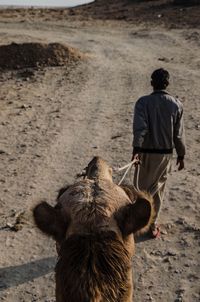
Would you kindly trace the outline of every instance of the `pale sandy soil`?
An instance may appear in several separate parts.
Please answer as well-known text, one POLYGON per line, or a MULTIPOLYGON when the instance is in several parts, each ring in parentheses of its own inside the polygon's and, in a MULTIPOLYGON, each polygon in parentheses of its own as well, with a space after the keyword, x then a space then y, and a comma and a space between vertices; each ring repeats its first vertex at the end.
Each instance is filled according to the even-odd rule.
POLYGON ((63 185, 74 181, 76 173, 80 172, 94 155, 99 155, 108 160, 111 165, 122 165, 130 161, 131 155, 133 106, 139 96, 151 92, 149 77, 153 69, 162 66, 168 69, 173 77, 168 91, 180 97, 184 104, 187 146, 186 169, 182 172, 175 171, 175 164, 169 179, 164 203, 161 215, 161 222, 164 226, 165 231, 160 240, 150 240, 136 243, 136 254, 133 261, 135 290, 134 302, 173 302, 177 301, 192 302, 200 301, 199 275, 200 231, 199 195, 200 191, 199 177, 200 109, 199 103, 200 87, 199 59, 200 31, 196 28, 184 29, 144 28, 115 21, 105 23, 94 21, 82 22, 78 21, 48 22, 0 22, 0 45, 12 42, 58 42, 72 46, 87 54, 87 60, 67 67, 57 67, 35 71, 33 76, 23 79, 18 72, 1 72, 0 77, 1 86, 0 101, 0 169, 1 201, 0 216, 1 220, 0 237, 1 268, 0 273, 0 301, 13 302, 54 302, 54 268, 56 260, 56 254, 54 242, 44 236, 35 228, 31 216, 31 209, 40 199, 45 199, 53 203, 58 189, 63 185), (16 233, 9 228, 21 211, 25 211, 23 228, 16 233))

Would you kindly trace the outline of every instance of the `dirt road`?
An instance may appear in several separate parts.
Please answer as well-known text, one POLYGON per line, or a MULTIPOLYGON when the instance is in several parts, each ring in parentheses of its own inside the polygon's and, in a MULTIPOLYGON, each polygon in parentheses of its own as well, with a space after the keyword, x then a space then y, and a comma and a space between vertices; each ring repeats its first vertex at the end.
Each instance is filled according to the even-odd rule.
POLYGON ((137 243, 134 263, 135 301, 140 302, 150 301, 163 302, 179 301, 194 302, 200 300, 199 283, 199 233, 200 229, 199 198, 200 185, 198 180, 200 173, 198 163, 200 157, 199 152, 199 114, 200 76, 199 72, 200 62, 197 52, 199 51, 200 31, 196 29, 176 30, 155 29, 149 30, 113 21, 106 25, 94 21, 88 22, 64 22, 57 25, 49 23, 27 23, 0 23, 1 44, 7 44, 11 42, 59 42, 79 49, 87 58, 78 64, 67 67, 51 68, 35 71, 33 75, 24 78, 18 73, 1 73, 0 134, 1 144, 0 148, 1 220, 1 240, 0 301, 13 302, 34 302, 39 301, 54 302, 54 268, 56 257, 54 242, 40 234, 33 224, 31 217, 31 209, 39 200, 44 199, 54 202, 57 190, 64 184, 73 182, 76 173, 80 172, 94 155, 99 155, 108 160, 110 164, 120 166, 130 161, 132 148, 132 115, 134 103, 139 96, 151 92, 149 77, 153 69, 162 66, 168 69, 172 76, 172 81, 169 90, 183 101, 184 108, 188 151, 185 171, 179 173, 173 170, 169 180, 160 221, 166 226, 161 240, 151 240, 137 243), (25 220, 21 230, 16 233, 11 230, 16 218, 24 211, 25 220))

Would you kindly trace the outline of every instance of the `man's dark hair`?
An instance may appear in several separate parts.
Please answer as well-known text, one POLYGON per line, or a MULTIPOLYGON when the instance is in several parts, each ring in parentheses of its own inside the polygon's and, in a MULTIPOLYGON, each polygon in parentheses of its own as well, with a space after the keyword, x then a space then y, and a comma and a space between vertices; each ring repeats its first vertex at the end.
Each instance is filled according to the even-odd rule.
POLYGON ((161 68, 154 71, 151 76, 151 84, 155 90, 161 90, 166 89, 166 88, 169 84, 169 78, 170 76, 168 71, 162 68, 161 68))

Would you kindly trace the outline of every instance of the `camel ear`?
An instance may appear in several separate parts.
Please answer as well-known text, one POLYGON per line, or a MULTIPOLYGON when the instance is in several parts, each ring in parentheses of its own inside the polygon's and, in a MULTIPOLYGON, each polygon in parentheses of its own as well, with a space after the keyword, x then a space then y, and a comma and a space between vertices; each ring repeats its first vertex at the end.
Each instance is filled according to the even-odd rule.
POLYGON ((117 221, 123 235, 126 236, 132 233, 135 233, 140 230, 146 227, 150 223, 152 215, 152 205, 151 200, 147 199, 143 197, 138 197, 135 202, 136 203, 126 205, 126 206, 121 209, 117 215, 117 221))
POLYGON ((69 219, 66 218, 63 213, 61 208, 57 207, 59 206, 53 207, 46 202, 42 202, 34 208, 33 213, 34 219, 37 226, 41 231, 48 235, 52 236, 55 240, 59 241, 63 239, 64 239, 68 225, 69 225, 69 219))

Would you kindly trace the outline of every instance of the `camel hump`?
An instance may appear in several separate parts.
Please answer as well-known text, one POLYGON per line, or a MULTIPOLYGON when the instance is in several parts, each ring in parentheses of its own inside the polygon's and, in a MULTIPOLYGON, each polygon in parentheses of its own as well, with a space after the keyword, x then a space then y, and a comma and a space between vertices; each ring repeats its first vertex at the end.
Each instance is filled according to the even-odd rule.
POLYGON ((87 167, 85 169, 87 178, 90 179, 98 180, 99 179, 108 180, 112 181, 112 169, 105 160, 98 156, 95 156, 89 163, 87 167))

